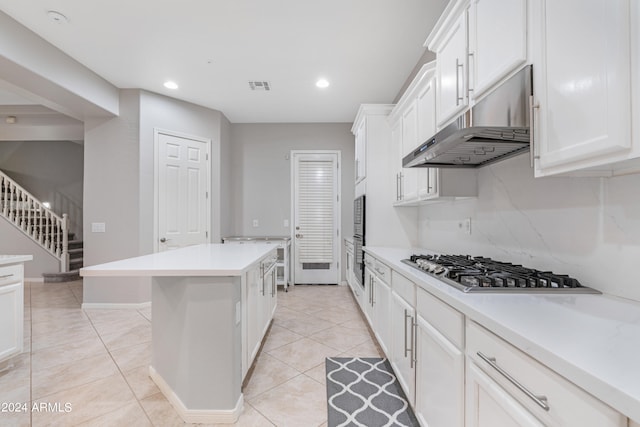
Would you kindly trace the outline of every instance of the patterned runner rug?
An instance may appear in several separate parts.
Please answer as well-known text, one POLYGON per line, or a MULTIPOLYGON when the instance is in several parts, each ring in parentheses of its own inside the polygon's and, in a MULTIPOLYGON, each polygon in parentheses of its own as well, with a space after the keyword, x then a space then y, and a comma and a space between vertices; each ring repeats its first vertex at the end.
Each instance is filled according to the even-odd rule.
POLYGON ((411 427, 420 425, 412 411, 387 359, 377 358, 346 358, 335 357, 326 359, 327 390, 328 408, 328 427, 352 427, 403 426, 411 427))

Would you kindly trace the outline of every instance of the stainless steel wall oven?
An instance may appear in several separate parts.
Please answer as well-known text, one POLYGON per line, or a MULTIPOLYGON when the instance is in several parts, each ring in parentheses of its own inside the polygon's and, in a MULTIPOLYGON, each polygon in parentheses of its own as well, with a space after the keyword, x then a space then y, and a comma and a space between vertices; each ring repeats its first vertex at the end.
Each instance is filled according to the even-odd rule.
POLYGON ((363 247, 365 244, 365 196, 363 195, 355 199, 354 204, 354 234, 353 238, 354 242, 354 256, 353 269, 355 278, 360 285, 364 288, 364 258, 363 247))

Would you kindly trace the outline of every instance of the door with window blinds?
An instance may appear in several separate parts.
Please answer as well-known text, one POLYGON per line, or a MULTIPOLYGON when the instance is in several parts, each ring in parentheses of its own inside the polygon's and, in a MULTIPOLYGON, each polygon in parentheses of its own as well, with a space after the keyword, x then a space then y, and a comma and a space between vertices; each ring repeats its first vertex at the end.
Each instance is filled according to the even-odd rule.
POLYGON ((299 153, 293 153, 294 203, 294 280, 296 284, 333 284, 338 283, 339 271, 338 257, 339 229, 338 158, 338 153, 299 153))

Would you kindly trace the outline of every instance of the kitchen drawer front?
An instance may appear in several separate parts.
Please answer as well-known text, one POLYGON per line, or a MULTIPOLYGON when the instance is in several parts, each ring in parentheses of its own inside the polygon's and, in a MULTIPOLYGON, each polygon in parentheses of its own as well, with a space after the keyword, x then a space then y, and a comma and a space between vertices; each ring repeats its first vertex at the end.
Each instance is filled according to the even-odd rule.
POLYGON ((379 260, 376 260, 373 270, 378 277, 380 279, 387 284, 389 284, 391 279, 391 269, 379 260))
POLYGON ((374 257, 367 253, 365 253, 364 256, 364 262, 365 266, 369 267, 369 269, 373 271, 375 266, 376 260, 374 257))
POLYGON ((416 284, 395 271, 392 271, 391 276, 391 284, 393 291, 402 297, 406 301, 411 305, 415 307, 416 301, 416 284))
POLYGON ((468 357, 507 392, 547 426, 615 427, 623 427, 627 425, 627 418, 575 385, 471 320, 466 323, 466 352, 468 357), (548 410, 543 409, 544 404, 548 406, 548 410))
POLYGON ((417 288, 417 313, 437 330, 459 349, 464 349, 464 315, 428 292, 421 288, 417 288))
POLYGON ((22 281, 23 275, 23 267, 22 263, 17 265, 6 266, 0 267, 0 286, 11 284, 22 281))

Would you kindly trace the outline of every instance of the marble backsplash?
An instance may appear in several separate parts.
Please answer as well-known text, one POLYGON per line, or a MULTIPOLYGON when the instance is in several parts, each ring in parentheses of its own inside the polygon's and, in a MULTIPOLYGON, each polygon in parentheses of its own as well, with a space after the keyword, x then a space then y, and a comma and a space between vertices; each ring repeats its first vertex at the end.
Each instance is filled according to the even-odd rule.
POLYGON ((609 294, 640 301, 640 216, 640 175, 631 175, 612 178, 534 178, 527 154, 478 170, 479 197, 475 198, 420 206, 418 229, 419 233, 419 246, 440 252, 480 255, 573 276, 583 284, 609 294), (471 234, 465 233, 464 220, 471 218, 471 234))

